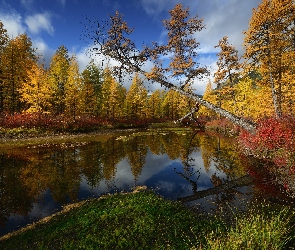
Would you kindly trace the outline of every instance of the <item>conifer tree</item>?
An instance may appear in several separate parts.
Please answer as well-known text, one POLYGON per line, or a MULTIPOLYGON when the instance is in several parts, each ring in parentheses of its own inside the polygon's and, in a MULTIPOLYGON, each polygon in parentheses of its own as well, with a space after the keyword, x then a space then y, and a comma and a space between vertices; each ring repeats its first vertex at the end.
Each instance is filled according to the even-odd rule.
POLYGON ((111 87, 113 79, 110 69, 108 67, 104 69, 103 80, 103 82, 101 90, 101 107, 100 112, 99 112, 101 116, 109 118, 111 115, 111 111, 109 103, 109 99, 111 92, 111 87))
POLYGON ((80 115, 82 111, 82 103, 81 96, 82 84, 82 80, 79 71, 79 67, 76 56, 74 54, 70 59, 70 63, 68 69, 67 75, 68 75, 67 81, 66 81, 64 86, 65 96, 64 102, 65 106, 65 112, 67 116, 71 117, 75 120, 77 115, 80 115))
POLYGON ((63 45, 59 47, 54 55, 51 60, 49 68, 49 72, 48 79, 53 90, 52 107, 53 105, 53 113, 59 115, 59 114, 63 114, 65 110, 65 87, 67 83, 69 70, 70 60, 68 53, 68 51, 65 46, 63 46, 63 45))
POLYGON ((4 74, 5 63, 5 59, 4 54, 9 41, 9 37, 7 33, 7 31, 4 27, 3 23, 0 20, 0 113, 3 112, 4 108, 4 103, 3 84, 3 80, 6 78, 4 74))
POLYGON ((151 93, 151 94, 148 99, 148 117, 151 118, 161 118, 163 114, 162 106, 163 98, 164 93, 158 89, 151 93))
POLYGON ((233 45, 228 42, 228 37, 224 36, 214 48, 219 48, 222 50, 217 54, 218 58, 217 64, 218 68, 214 75, 214 83, 217 85, 216 90, 221 105, 222 100, 225 100, 229 102, 227 107, 223 106, 223 108, 232 112, 235 111, 235 96, 234 85, 238 82, 239 74, 240 76, 241 65, 239 62, 238 52, 233 45))
POLYGON ((83 103, 83 109, 86 114, 98 115, 99 112, 101 108, 102 92, 101 94, 102 89, 103 79, 103 72, 95 64, 93 60, 86 66, 86 69, 82 72, 83 86, 83 91, 82 89, 83 97, 82 95, 83 103))
POLYGON ((147 112, 147 91, 143 84, 143 82, 140 78, 138 74, 135 74, 134 79, 133 77, 132 83, 129 90, 127 91, 126 98, 126 112, 127 116, 132 117, 142 118, 146 118, 147 112))
POLYGON ((125 96, 126 92, 125 88, 120 85, 114 78, 112 78, 110 88, 110 94, 108 99, 108 103, 110 111, 110 116, 109 118, 115 119, 123 116, 123 112, 125 96))
MULTIPOLYGON (((209 101, 210 103, 217 104, 217 95, 213 92, 212 85, 211 81, 209 80, 206 86, 205 93, 204 91, 203 99, 209 101)), ((201 106, 199 110, 199 114, 202 115, 207 116, 213 118, 216 116, 216 113, 213 111, 203 106, 201 106)))
POLYGON ((249 25, 249 29, 245 33, 245 49, 246 49, 244 57, 250 61, 251 58, 253 67, 258 67, 263 77, 261 83, 268 86, 272 94, 273 104, 275 113, 279 118, 282 114, 283 88, 284 85, 292 84, 292 82, 285 81, 287 75, 294 74, 294 59, 295 45, 294 39, 295 29, 294 23, 295 17, 295 5, 293 1, 287 0, 263 0, 256 10, 254 9, 249 25))
MULTIPOLYGON (((208 71, 206 67, 201 67, 197 60, 199 45, 195 37, 195 33, 204 29, 203 20, 195 16, 190 18, 189 9, 184 7, 178 3, 169 13, 171 18, 163 21, 163 25, 167 32, 167 44, 160 44, 154 42, 150 45, 146 45, 141 50, 137 48, 134 42, 128 37, 133 31, 123 19, 123 16, 117 12, 114 16, 110 16, 110 20, 109 25, 99 25, 99 22, 95 21, 94 29, 88 33, 90 39, 100 46, 99 52, 105 56, 115 59, 118 63, 113 70, 116 76, 120 78, 125 73, 129 74, 136 72, 140 73, 144 75, 153 82, 157 82, 170 90, 173 90, 192 99, 200 104, 205 106, 211 109, 252 133, 256 132, 256 124, 235 115, 217 106, 202 99, 194 92, 186 92, 183 87, 192 85, 195 80, 206 75, 208 71), (145 69, 145 62, 152 61, 154 66, 150 72, 145 69), (166 57, 168 60, 161 60, 166 57)), ((97 48, 92 51, 97 54, 97 48)))
POLYGON ((176 91, 172 90, 169 90, 166 94, 165 96, 162 104, 164 116, 170 119, 178 119, 182 116, 183 112, 183 111, 180 106, 181 99, 181 95, 176 91))
POLYGON ((10 113, 19 112, 24 108, 18 90, 22 87, 22 83, 28 80, 28 72, 33 66, 37 59, 34 48, 32 48, 32 43, 29 37, 25 34, 21 34, 15 38, 10 40, 5 49, 2 58, 4 79, 3 80, 3 102, 4 110, 10 113))
POLYGON ((50 101, 52 97, 52 90, 47 80, 47 73, 45 69, 43 64, 39 66, 36 62, 28 72, 28 79, 22 83, 22 87, 17 90, 21 96, 21 100, 26 104, 27 108, 27 112, 31 113, 38 112, 38 113, 49 112, 51 104, 50 101))

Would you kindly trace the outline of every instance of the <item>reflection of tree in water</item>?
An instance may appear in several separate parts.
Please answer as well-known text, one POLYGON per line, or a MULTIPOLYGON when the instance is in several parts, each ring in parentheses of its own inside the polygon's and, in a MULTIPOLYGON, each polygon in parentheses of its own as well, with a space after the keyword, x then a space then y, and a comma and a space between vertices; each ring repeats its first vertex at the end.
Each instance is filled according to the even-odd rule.
MULTIPOLYGON (((232 152, 227 154, 228 146, 220 138, 220 146, 216 146, 217 140, 212 139, 208 136, 192 133, 188 131, 165 131, 167 132, 143 133, 120 137, 110 136, 89 143, 85 146, 73 143, 39 146, 33 149, 20 148, 21 154, 25 156, 25 160, 14 156, 2 155, 2 176, 0 182, 2 195, 1 200, 1 211, 5 211, 8 216, 10 212, 18 214, 25 213, 31 210, 33 203, 39 200, 46 190, 50 189, 53 198, 60 203, 77 200, 82 176, 84 176, 88 184, 91 188, 98 187, 101 181, 106 180, 106 184, 112 189, 115 184, 115 176, 118 163, 126 157, 128 161, 135 181, 136 182, 146 162, 146 156, 149 150, 156 154, 166 154, 172 159, 180 159, 184 165, 184 169, 179 174, 191 184, 194 195, 199 193, 197 183, 200 177, 200 172, 197 168, 198 163, 195 162, 194 153, 199 152, 200 148, 209 152, 206 158, 210 159, 209 163, 214 162, 217 167, 224 166, 219 162, 225 162, 221 157, 228 157, 228 161, 233 160, 232 152), (7 186, 10 182, 14 185, 7 186), (11 203, 9 203, 9 197, 11 197, 11 203), (219 154, 220 158, 215 156, 219 154), (215 152, 218 148, 219 152, 215 152)), ((233 181, 237 177, 242 176, 240 171, 230 168, 227 173, 233 181)), ((217 186, 222 186, 228 182, 216 176, 212 176, 212 183, 217 186)), ((224 203, 226 199, 232 198, 228 195, 229 198, 221 197, 219 202, 224 203)))
POLYGON ((103 167, 103 175, 104 177, 107 181, 113 179, 116 173, 117 165, 124 157, 124 150, 123 143, 121 140, 117 140, 115 139, 117 138, 113 137, 103 143, 101 157, 101 159, 103 167))
POLYGON ((146 140, 145 142, 147 146, 153 154, 158 155, 165 154, 166 152, 164 147, 161 141, 162 139, 162 135, 158 133, 150 133, 147 137, 146 135, 146 140))
POLYGON ((219 170, 223 172, 231 179, 237 178, 243 175, 245 171, 240 159, 240 155, 235 141, 233 139, 217 136, 211 136, 207 134, 200 136, 200 146, 202 154, 202 157, 206 171, 208 172, 212 164, 219 170))
POLYGON ((210 136, 206 135, 202 135, 201 137, 200 135, 200 145, 203 162, 204 167, 206 171, 207 172, 208 172, 211 166, 212 157, 215 151, 215 149, 213 146, 212 139, 210 136))
POLYGON ((92 189, 98 186, 100 182, 100 181, 104 179, 103 170, 103 163, 101 157, 101 155, 103 151, 103 147, 102 142, 97 142, 91 146, 89 146, 87 150, 81 150, 80 155, 80 167, 85 177, 86 177, 87 183, 92 189))
MULTIPOLYGON (((189 143, 186 158, 182 160, 184 167, 184 173, 176 172, 191 184, 193 194, 191 196, 180 198, 181 201, 187 202, 196 200, 207 197, 213 197, 211 201, 214 203, 215 213, 224 213, 229 208, 228 204, 236 204, 241 194, 238 188, 244 186, 246 186, 252 183, 252 179, 241 170, 242 166, 238 154, 235 149, 235 144, 231 142, 227 144, 226 140, 219 138, 212 138, 211 136, 204 134, 198 134, 199 143, 198 146, 200 147, 204 165, 204 168, 208 174, 211 167, 215 165, 217 171, 221 171, 226 174, 227 178, 225 179, 218 176, 216 172, 212 174, 211 181, 214 186, 215 187, 204 190, 198 191, 198 181, 201 175, 200 171, 194 168, 193 169, 194 160, 190 155, 194 152, 192 143, 189 143)), ((192 137, 193 139, 196 135, 195 133, 192 137)))
POLYGON ((81 178, 80 176, 81 172, 78 166, 78 154, 76 151, 76 147, 71 148, 55 150, 51 155, 51 160, 47 162, 47 166, 45 166, 47 173, 48 173, 47 186, 50 190, 54 200, 62 204, 68 203, 70 201, 76 201, 79 190, 81 178))
POLYGON ((243 156, 241 160, 247 171, 252 178, 255 185, 253 188, 253 194, 258 200, 262 200, 266 199, 272 202, 281 204, 285 204, 289 205, 294 206, 295 202, 295 198, 289 193, 287 188, 284 184, 279 182, 276 175, 269 170, 275 165, 270 161, 264 161, 257 159, 253 157, 249 157, 243 156))
POLYGON ((148 150, 148 148, 146 144, 146 136, 140 135, 142 136, 135 136, 126 142, 125 146, 126 150, 126 155, 128 159, 128 161, 130 165, 131 171, 133 175, 135 184, 138 178, 138 177, 141 173, 145 163, 146 163, 146 157, 148 150))
POLYGON ((164 150, 165 148, 165 152, 169 157, 170 159, 174 160, 178 158, 180 154, 181 139, 181 137, 176 135, 177 134, 173 133, 166 132, 161 134, 161 142, 163 145, 164 150))
POLYGON ((27 187, 19 182, 22 167, 27 167, 28 161, 22 157, 18 155, 9 155, 1 154, 0 157, 0 220, 0 226, 4 226, 5 223, 8 219, 11 214, 27 215, 29 211, 33 208, 33 198, 27 190, 27 187))

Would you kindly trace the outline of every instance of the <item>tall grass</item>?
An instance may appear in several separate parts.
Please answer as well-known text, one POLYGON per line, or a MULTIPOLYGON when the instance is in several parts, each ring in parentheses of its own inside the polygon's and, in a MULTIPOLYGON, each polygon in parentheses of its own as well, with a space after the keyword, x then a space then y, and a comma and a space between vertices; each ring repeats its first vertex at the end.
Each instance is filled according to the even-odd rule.
POLYGON ((246 249, 251 249, 255 250, 262 249, 294 249, 291 244, 294 244, 294 213, 290 208, 286 207, 276 206, 269 204, 260 203, 253 206, 246 213, 238 215, 235 219, 232 226, 228 227, 226 231, 222 233, 220 232, 212 232, 206 236, 206 246, 202 249, 218 249, 222 250, 227 249, 235 250, 246 249))

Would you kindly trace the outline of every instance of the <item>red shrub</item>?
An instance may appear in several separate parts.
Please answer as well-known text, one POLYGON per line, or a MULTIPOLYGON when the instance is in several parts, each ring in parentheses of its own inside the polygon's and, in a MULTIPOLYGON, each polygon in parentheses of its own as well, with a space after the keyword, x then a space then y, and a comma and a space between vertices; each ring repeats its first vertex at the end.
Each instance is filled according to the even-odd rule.
POLYGON ((256 134, 254 135, 244 130, 240 134, 239 139, 242 149, 248 153, 260 158, 268 159, 274 162, 279 167, 287 166, 291 167, 294 163, 293 157, 294 158, 295 132, 295 119, 292 117, 286 117, 280 118, 273 117, 269 118, 265 118, 258 121, 258 124, 256 134))

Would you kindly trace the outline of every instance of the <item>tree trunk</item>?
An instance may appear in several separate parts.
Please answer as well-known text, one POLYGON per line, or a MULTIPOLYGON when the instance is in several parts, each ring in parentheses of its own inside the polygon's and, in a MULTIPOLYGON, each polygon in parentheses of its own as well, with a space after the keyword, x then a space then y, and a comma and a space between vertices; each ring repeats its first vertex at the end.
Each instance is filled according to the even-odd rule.
POLYGON ((204 190, 198 191, 192 195, 187 197, 179 198, 178 200, 182 202, 188 202, 192 201, 206 197, 210 195, 215 195, 225 191, 229 189, 237 188, 238 187, 247 186, 253 183, 253 179, 248 175, 246 175, 244 176, 239 178, 225 183, 221 185, 211 188, 204 190))
MULTIPOLYGON (((170 83, 163 79, 157 78, 158 79, 153 79, 153 80, 158 82, 169 89, 179 92, 181 94, 193 99, 194 100, 201 105, 205 106, 207 108, 214 111, 221 116, 226 118, 235 124, 238 125, 249 132, 253 134, 257 133, 256 132, 256 125, 255 123, 245 119, 241 117, 239 117, 224 109, 204 100, 194 93, 189 93, 178 87, 173 84, 170 83)), ((141 71, 142 74, 146 73, 143 71, 141 71)))

